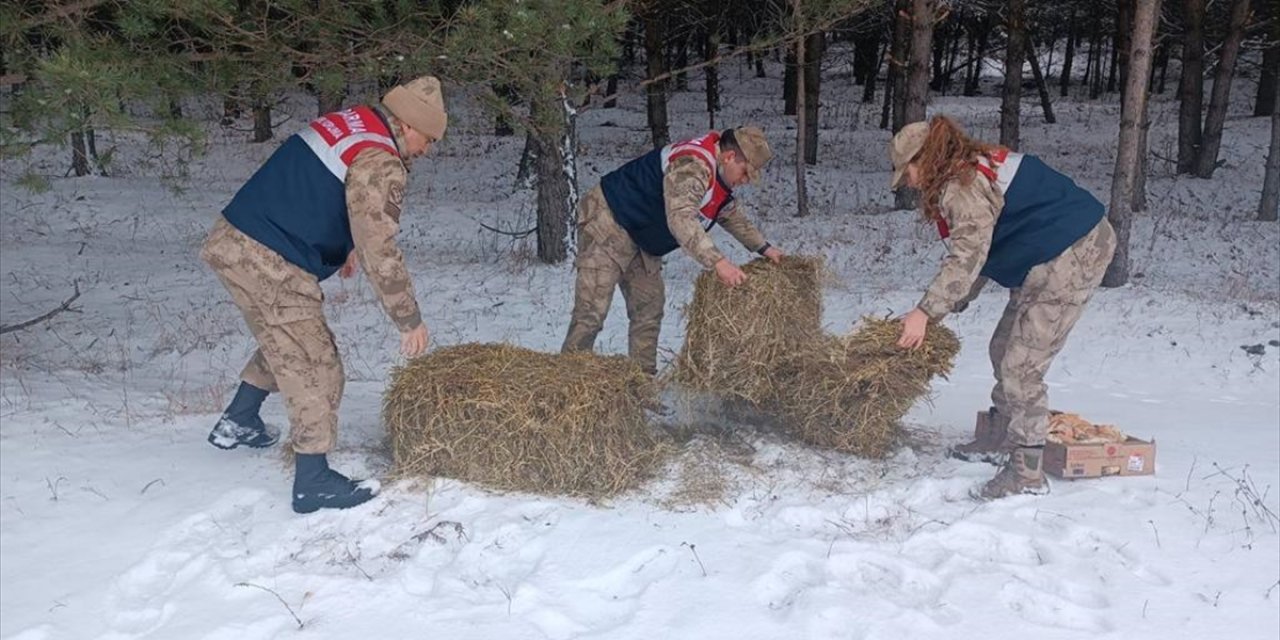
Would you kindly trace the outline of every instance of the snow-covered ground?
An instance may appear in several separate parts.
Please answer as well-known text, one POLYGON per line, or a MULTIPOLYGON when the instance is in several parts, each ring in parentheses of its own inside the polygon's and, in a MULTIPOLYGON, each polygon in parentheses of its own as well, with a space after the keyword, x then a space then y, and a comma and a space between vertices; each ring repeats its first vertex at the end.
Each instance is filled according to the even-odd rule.
MULTIPOLYGON (((1053 483, 1051 495, 980 503, 968 496, 995 469, 948 460, 944 448, 967 437, 991 384, 985 346, 1005 301, 994 288, 949 323, 965 344, 954 374, 907 417, 923 444, 874 463, 817 451, 753 430, 700 440, 651 487, 607 505, 487 491, 453 480, 394 484, 369 506, 299 517, 288 509, 289 473, 275 452, 218 451, 203 442, 253 345, 237 311, 195 253, 217 211, 275 146, 244 144, 245 133, 219 131, 179 193, 157 178, 165 167, 140 168, 145 149, 121 141, 113 178, 52 179, 52 190, 37 195, 14 184, 26 171, 61 176, 64 151, 0 164, 0 323, 37 317, 80 288, 77 311, 0 338, 0 636, 7 639, 172 638, 731 639, 860 638, 1277 638, 1280 631, 1280 369, 1280 225, 1253 222, 1269 124, 1243 115, 1254 85, 1242 80, 1224 138, 1222 167, 1211 182, 1172 176, 1176 105, 1167 94, 1154 102, 1149 213, 1134 224, 1134 283, 1098 294, 1049 377, 1053 405, 1158 441, 1156 476, 1053 483)), ((935 268, 942 247, 911 212, 892 211, 879 104, 865 106, 838 68, 825 83, 821 162, 809 175, 815 216, 793 219, 792 131, 781 112, 777 69, 764 81, 732 66, 720 123, 760 122, 769 131, 778 157, 747 199, 772 242, 791 252, 825 254, 837 277, 826 292, 828 328, 842 332, 862 316, 909 310, 935 268)), ((536 264, 529 245, 482 230, 478 223, 523 230, 533 218, 530 194, 511 190, 521 140, 491 138, 485 119, 462 107, 448 141, 415 168, 401 237, 435 345, 504 340, 547 351, 559 348, 571 306, 572 268, 536 264)), ((326 283, 328 311, 349 372, 336 467, 359 474, 387 471, 377 410, 398 341, 362 279, 326 283)), ((1044 125, 1030 95, 1024 107, 1023 144, 1107 200, 1118 110, 1115 101, 1057 100, 1059 125, 1044 125)), ((617 109, 584 111, 581 122, 583 188, 647 146, 642 95, 629 94, 617 109)), ((667 263, 669 310, 662 337, 666 358, 679 347, 696 264, 676 254, 667 263)), ((956 115, 979 136, 996 138, 998 98, 942 98, 931 108, 956 115)), ((698 78, 672 101, 673 136, 700 133, 705 125, 698 78)), ((618 300, 598 348, 625 352, 625 314, 618 300)), ((299 127, 313 107, 300 101, 286 131, 299 127)), ((715 232, 733 257, 749 258, 726 234, 715 232)), ((283 408, 272 398, 265 417, 284 425, 283 408)))

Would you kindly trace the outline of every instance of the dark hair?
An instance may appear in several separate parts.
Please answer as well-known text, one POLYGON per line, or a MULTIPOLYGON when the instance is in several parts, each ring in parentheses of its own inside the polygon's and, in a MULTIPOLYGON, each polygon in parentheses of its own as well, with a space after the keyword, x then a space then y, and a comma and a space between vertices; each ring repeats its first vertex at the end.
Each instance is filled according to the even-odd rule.
POLYGON ((735 152, 737 156, 742 157, 743 153, 737 141, 734 129, 727 129, 721 132, 719 143, 721 152, 730 151, 735 152))

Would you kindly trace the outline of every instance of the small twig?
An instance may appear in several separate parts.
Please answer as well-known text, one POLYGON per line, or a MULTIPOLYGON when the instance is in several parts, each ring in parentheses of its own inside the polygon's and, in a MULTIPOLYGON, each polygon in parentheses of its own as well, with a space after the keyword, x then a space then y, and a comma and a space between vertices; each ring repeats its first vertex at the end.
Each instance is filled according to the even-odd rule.
POLYGON ((299 629, 304 628, 304 623, 297 615, 289 604, 274 590, 253 583, 241 582, 234 585, 238 587, 253 587, 267 592, 275 596, 280 603, 284 606, 297 623, 299 629))
POLYGON ((11 325, 0 325, 0 334, 8 333, 14 331, 20 330, 45 321, 62 312, 70 310, 70 305, 80 296, 80 292, 78 282, 73 283, 74 289, 73 295, 63 302, 56 308, 36 318, 23 322, 11 325))
POLYGON ((507 231, 493 227, 481 222, 477 222, 481 227, 489 231, 519 239, 526 237, 537 231, 538 227, 536 226, 524 231, 507 231))
POLYGON ((58 488, 60 483, 68 479, 60 475, 57 479, 50 481, 46 476, 46 483, 51 493, 51 500, 56 502, 59 500, 58 493, 58 488))
POLYGON ((690 549, 693 556, 701 568, 702 574, 705 577, 709 576, 705 568, 696 551, 696 545, 682 541, 681 545, 686 546, 690 549))
POLYGON ((158 483, 162 486, 166 486, 164 480, 159 478, 153 480, 148 483, 141 489, 140 494, 141 495, 145 494, 150 487, 158 483))
POLYGON ((1146 620, 1147 614, 1147 610, 1149 602, 1149 600, 1144 600, 1144 603, 1142 611, 1142 618, 1146 620))
POLYGON ((1279 587, 1280 587, 1280 580, 1277 580, 1277 582, 1271 585, 1267 590, 1264 595, 1264 599, 1270 600, 1269 599, 1272 591, 1279 587))
POLYGON ((373 577, 366 571, 360 566, 355 555, 347 548, 348 559, 353 564, 368 581, 373 581, 373 577))
POLYGON ((1160 539, 1159 535, 1158 530, 1153 520, 1148 520, 1148 522, 1151 526, 1154 532, 1157 548, 1160 549, 1161 547, 1160 539))
POLYGON ((85 486, 80 489, 87 491, 96 495, 106 501, 110 500, 107 496, 103 494, 95 488, 91 486, 85 486))

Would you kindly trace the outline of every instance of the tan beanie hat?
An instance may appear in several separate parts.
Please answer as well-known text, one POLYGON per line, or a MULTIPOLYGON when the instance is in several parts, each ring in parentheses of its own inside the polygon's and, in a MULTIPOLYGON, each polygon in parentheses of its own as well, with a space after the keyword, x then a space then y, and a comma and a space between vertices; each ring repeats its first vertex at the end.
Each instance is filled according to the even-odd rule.
POLYGON ((440 81, 432 76, 424 76, 392 88, 384 97, 382 103, 393 115, 416 130, 437 140, 442 139, 447 125, 447 116, 444 105, 440 81))

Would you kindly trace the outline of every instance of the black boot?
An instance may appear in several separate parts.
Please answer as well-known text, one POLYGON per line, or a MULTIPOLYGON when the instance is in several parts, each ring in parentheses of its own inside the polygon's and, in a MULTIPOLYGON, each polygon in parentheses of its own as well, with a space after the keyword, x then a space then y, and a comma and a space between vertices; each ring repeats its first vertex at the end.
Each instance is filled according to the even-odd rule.
POLYGON ((329 468, 325 454, 295 454, 296 465, 292 504, 293 511, 300 514, 311 513, 323 508, 345 509, 367 502, 379 493, 380 485, 377 480, 370 479, 357 482, 329 468))
POLYGON ((259 416, 259 410, 269 392, 242 381, 233 399, 208 437, 208 442, 217 448, 229 450, 244 445, 253 448, 264 448, 274 445, 278 440, 278 432, 269 429, 259 416))

